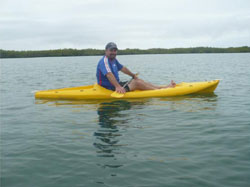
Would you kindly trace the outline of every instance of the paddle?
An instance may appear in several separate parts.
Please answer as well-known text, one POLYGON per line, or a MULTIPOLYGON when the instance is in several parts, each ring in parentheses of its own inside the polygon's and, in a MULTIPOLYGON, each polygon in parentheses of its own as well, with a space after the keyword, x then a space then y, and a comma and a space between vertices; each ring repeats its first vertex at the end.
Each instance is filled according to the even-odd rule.
MULTIPOLYGON (((111 95, 111 97, 118 98, 120 98, 124 96, 125 94, 126 93, 122 94, 124 93, 119 93, 115 91, 115 93, 114 91, 111 95)), ((134 79, 132 77, 127 83, 123 85, 123 89, 124 88, 134 79)), ((136 73, 135 76, 138 76, 139 73, 136 73)))

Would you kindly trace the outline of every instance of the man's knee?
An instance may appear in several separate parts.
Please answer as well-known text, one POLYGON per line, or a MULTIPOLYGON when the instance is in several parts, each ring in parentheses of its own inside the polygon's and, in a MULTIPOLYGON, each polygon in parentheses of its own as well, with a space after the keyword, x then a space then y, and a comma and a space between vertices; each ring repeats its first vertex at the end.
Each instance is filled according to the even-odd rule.
POLYGON ((139 79, 136 79, 136 84, 138 85, 142 85, 144 83, 143 80, 139 79))
POLYGON ((133 84, 134 82, 134 86, 136 89, 140 89, 143 85, 143 80, 139 79, 132 80, 134 81, 133 84))
POLYGON ((139 85, 140 87, 140 83, 139 79, 133 79, 129 85, 130 89, 135 90, 133 89, 138 89, 139 85))
POLYGON ((135 79, 131 82, 136 86, 138 86, 140 83, 139 79, 135 79))

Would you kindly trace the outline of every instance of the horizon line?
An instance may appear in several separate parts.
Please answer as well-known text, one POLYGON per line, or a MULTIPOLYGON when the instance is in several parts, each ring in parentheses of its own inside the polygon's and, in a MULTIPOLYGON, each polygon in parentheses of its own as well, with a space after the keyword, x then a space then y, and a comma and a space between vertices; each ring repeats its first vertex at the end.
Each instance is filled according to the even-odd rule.
MULTIPOLYGON (((235 48, 248 47, 249 49, 250 45, 249 46, 247 45, 242 45, 244 46, 231 47, 233 46, 227 47, 219 47, 205 46, 189 47, 181 47, 165 48, 158 47, 152 48, 125 48, 119 49, 118 47, 118 51, 121 50, 126 50, 131 49, 142 50, 159 49, 180 49, 197 48, 218 48, 220 49, 235 48)), ((4 49, 0 48, 0 50, 7 51, 40 51, 61 50, 65 50, 69 49, 74 50, 88 50, 86 49, 91 50, 89 49, 96 50, 106 50, 103 48, 104 49, 96 48, 62 48, 46 49, 34 49, 36 50, 28 49, 22 49, 18 50, 12 49, 4 49)))

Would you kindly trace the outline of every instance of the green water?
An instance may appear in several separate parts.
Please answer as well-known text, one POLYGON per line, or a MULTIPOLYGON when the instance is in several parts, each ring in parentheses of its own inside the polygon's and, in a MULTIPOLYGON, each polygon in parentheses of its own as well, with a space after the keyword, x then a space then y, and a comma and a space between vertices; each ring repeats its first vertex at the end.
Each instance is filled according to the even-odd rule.
MULTIPOLYGON (((1 59, 1 181, 1 186, 26 186, 46 187, 91 186, 146 186, 150 187, 161 186, 243 186, 248 186, 250 182, 250 75, 250 54, 187 54, 185 55, 150 55, 118 56, 118 60, 135 72, 140 72, 140 78, 158 84, 166 84, 172 79, 178 82, 200 81, 216 79, 222 79, 214 94, 185 96, 181 97, 127 100, 85 101, 57 101, 35 100, 34 95, 35 90, 58 88, 94 84, 96 65, 100 57, 84 57, 9 59, 1 59)), ((125 80, 129 78, 121 74, 121 79, 125 80)))

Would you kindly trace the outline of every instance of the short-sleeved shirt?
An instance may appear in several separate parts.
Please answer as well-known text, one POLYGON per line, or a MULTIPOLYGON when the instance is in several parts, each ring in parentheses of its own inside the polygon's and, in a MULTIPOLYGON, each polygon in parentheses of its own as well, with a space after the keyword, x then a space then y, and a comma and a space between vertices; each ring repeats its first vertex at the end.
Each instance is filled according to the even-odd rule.
POLYGON ((120 64, 117 59, 110 61, 105 55, 99 62, 97 66, 96 76, 97 78, 97 83, 102 86, 108 89, 113 90, 114 90, 114 87, 110 82, 107 77, 106 78, 107 73, 112 72, 115 77, 118 83, 119 82, 120 82, 119 76, 118 72, 123 68, 123 65, 120 64))

